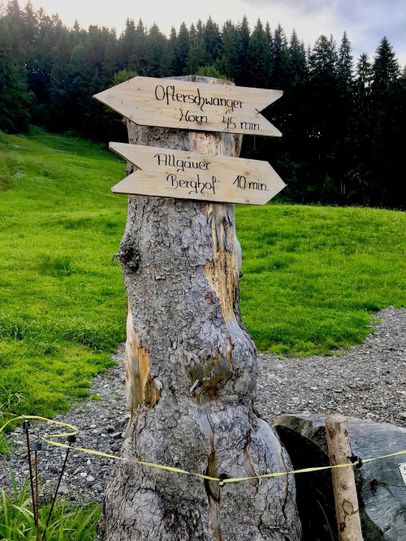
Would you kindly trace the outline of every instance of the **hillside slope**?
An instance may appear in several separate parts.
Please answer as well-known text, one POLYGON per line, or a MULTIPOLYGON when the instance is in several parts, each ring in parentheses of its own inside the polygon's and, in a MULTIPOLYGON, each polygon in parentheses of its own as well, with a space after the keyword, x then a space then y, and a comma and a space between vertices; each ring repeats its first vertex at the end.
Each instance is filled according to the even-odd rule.
MULTIPOLYGON (((29 137, 0 135, 0 410, 50 415, 66 409, 71 401, 87 394, 91 377, 111 363, 111 353, 125 337, 125 294, 119 268, 113 257, 118 247, 125 224, 126 197, 112 195, 109 188, 123 176, 124 165, 101 147, 73 137, 37 132, 29 137)), ((270 205, 265 207, 241 207, 237 209, 238 234, 243 248, 243 274, 241 285, 241 303, 244 322, 259 348, 283 355, 305 355, 330 352, 360 342, 369 332, 373 313, 387 306, 405 306, 405 215, 400 212, 371 209, 270 205)))

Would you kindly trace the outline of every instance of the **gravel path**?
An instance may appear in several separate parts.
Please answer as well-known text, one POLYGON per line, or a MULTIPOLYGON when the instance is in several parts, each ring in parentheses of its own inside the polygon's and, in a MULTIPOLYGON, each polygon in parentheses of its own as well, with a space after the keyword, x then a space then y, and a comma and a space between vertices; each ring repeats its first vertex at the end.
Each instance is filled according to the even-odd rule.
POLYGON ((259 355, 258 401, 257 407, 262 417, 270 421, 281 413, 313 413, 326 414, 336 411, 345 415, 372 420, 376 422, 383 421, 406 427, 406 309, 397 310, 389 308, 378 313, 380 323, 364 343, 351 349, 339 357, 326 357, 316 356, 303 359, 288 359, 278 360, 266 355, 259 355))
MULTIPOLYGON (((270 422, 280 413, 329 413, 337 411, 349 416, 359 417, 377 421, 387 421, 406 428, 406 309, 397 310, 389 308, 377 314, 381 322, 363 344, 346 352, 340 357, 313 357, 302 359, 288 358, 281 360, 269 355, 260 354, 257 361, 259 369, 257 411, 270 422)), ((123 431, 129 418, 123 392, 124 379, 121 364, 123 353, 122 348, 116 356, 118 364, 106 373, 95 378, 91 391, 93 398, 89 398, 67 414, 56 418, 78 426, 80 431, 78 445, 111 453, 120 453, 123 431)), ((75 501, 90 499, 101 501, 106 480, 112 462, 72 451, 60 491, 75 501)), ((20 428, 8 437, 12 448, 12 457, 8 462, 0 456, 0 486, 8 483, 8 465, 14 471, 18 483, 28 478, 24 438, 20 428)), ((46 446, 40 454, 40 471, 43 482, 43 495, 52 493, 64 454, 60 449, 46 446)), ((44 433, 44 427, 39 426, 32 429, 33 441, 44 433)))

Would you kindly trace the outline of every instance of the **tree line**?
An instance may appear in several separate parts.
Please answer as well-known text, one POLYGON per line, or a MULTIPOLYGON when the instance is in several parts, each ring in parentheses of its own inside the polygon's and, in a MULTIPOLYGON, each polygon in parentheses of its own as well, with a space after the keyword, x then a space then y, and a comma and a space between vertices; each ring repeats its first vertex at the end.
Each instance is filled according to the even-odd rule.
POLYGON ((406 72, 401 70, 392 46, 384 36, 371 60, 365 52, 357 59, 353 58, 350 41, 345 32, 338 45, 332 37, 320 36, 312 48, 307 48, 294 31, 289 37, 280 25, 273 29, 260 21, 251 29, 245 16, 238 25, 228 21, 220 28, 212 19, 187 26, 184 22, 166 37, 155 24, 149 28, 129 17, 122 33, 118 36, 114 29, 92 26, 85 30, 76 23, 72 28, 66 27, 57 15, 49 16, 43 9, 34 10, 31 3, 22 8, 16 0, 4 4, 0 16, 0 129, 9 132, 26 132, 32 123, 57 132, 70 131, 99 140, 125 139, 124 127, 117 114, 109 111, 92 98, 93 94, 136 75, 159 77, 198 74, 227 78, 242 86, 284 89, 284 97, 266 110, 265 114, 283 133, 283 139, 244 136, 243 156, 269 160, 288 185, 282 196, 292 201, 337 204, 357 204, 404 208, 401 194, 406 176, 405 158, 402 154, 405 138, 406 112, 406 72))

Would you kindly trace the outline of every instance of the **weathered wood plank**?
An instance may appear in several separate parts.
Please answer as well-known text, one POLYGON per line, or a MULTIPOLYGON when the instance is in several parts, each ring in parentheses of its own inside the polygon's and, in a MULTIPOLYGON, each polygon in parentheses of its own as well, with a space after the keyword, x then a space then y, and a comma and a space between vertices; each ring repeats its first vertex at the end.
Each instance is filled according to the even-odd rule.
POLYGON ((283 95, 282 90, 250 88, 219 84, 209 85, 188 81, 142 77, 138 76, 95 95, 94 97, 135 123, 142 125, 195 130, 213 131, 281 137, 282 133, 259 112, 283 95))
POLYGON ((110 149, 126 159, 139 169, 127 177, 112 188, 113 193, 135 194, 212 201, 263 205, 283 189, 285 184, 268 162, 221 156, 215 157, 200 153, 121 143, 110 143, 110 149))

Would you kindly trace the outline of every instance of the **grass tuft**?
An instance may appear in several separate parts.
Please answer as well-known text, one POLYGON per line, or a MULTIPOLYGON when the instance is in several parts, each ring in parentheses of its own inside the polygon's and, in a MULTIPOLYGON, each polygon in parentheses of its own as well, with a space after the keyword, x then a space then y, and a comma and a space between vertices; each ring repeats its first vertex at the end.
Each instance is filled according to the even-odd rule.
MULTIPOLYGON (((46 541, 91 541, 95 538, 97 525, 101 511, 99 506, 95 504, 79 505, 73 506, 62 500, 57 500, 50 523, 47 529, 46 541)), ((33 541, 37 540, 28 482, 20 492, 16 489, 15 483, 10 493, 3 489, 0 490, 0 538, 9 541, 33 541)), ((40 509, 39 517, 40 535, 42 536, 49 512, 50 504, 40 509)))
POLYGON ((72 268, 70 258, 66 257, 52 259, 47 255, 39 265, 39 274, 46 276, 64 277, 72 275, 72 268))

